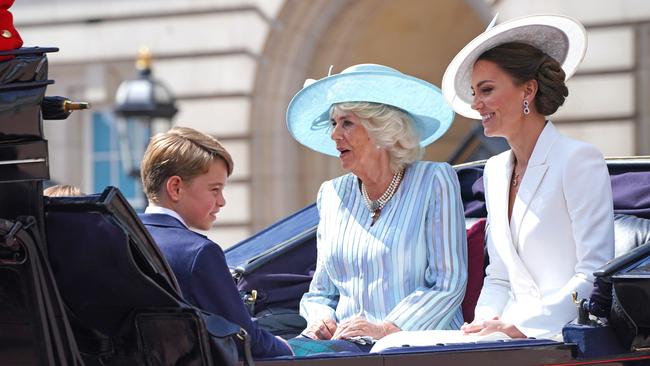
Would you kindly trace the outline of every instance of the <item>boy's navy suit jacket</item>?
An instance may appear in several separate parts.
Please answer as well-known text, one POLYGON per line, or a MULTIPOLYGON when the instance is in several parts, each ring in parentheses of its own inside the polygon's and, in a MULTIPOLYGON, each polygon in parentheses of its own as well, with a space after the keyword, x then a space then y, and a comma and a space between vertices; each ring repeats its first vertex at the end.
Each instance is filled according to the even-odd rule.
POLYGON ((184 298, 199 308, 221 316, 230 321, 243 327, 250 335, 253 357, 270 357, 291 354, 289 349, 283 343, 270 333, 262 329, 252 320, 244 305, 230 273, 223 251, 220 247, 205 236, 187 229, 180 221, 168 214, 141 214, 140 218, 161 250, 173 271, 177 279, 184 298))

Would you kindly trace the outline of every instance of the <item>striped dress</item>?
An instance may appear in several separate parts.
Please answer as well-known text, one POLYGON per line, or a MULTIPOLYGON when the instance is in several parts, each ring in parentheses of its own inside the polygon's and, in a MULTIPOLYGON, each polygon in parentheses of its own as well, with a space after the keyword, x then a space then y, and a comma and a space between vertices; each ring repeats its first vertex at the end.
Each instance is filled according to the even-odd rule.
POLYGON ((464 295, 467 278, 466 236, 463 209, 457 177, 453 169, 447 163, 415 162, 407 167, 403 180, 393 198, 385 205, 376 223, 372 227, 370 213, 364 203, 356 175, 348 174, 323 183, 319 191, 317 201, 320 218, 317 234, 318 256, 316 270, 309 290, 301 299, 300 312, 309 324, 324 318, 331 318, 343 322, 359 315, 374 323, 389 320, 403 330, 458 329, 463 321, 460 306, 464 295))

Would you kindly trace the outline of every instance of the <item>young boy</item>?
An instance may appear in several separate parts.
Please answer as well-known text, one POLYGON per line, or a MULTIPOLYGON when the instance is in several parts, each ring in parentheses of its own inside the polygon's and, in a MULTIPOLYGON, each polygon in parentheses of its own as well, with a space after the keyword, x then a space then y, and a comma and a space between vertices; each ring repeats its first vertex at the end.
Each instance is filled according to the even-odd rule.
POLYGON ((177 127, 151 138, 141 164, 142 183, 150 204, 141 219, 162 251, 176 276, 184 298, 201 309, 217 314, 241 326, 250 334, 253 357, 268 357, 293 354, 285 341, 260 328, 257 323, 252 321, 233 282, 222 249, 208 238, 189 229, 189 226, 206 231, 210 228, 220 210, 226 203, 223 192, 227 179, 233 171, 233 162, 231 156, 216 139, 193 129, 184 127, 177 127))

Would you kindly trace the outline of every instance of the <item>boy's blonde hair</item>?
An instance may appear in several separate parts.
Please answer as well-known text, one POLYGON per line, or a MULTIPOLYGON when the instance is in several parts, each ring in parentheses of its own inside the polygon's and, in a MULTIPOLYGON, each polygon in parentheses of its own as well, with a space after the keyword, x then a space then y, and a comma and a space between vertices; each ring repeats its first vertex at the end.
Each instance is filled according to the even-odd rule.
POLYGON ((58 185, 51 186, 43 190, 43 196, 54 197, 65 197, 80 196, 84 195, 79 188, 71 185, 62 185, 60 184, 58 185))
POLYGON ((211 162, 218 158, 224 161, 227 167, 228 177, 232 173, 234 164, 230 155, 217 139, 213 137, 188 127, 176 127, 164 133, 160 133, 152 137, 144 155, 141 165, 141 177, 144 191, 150 201, 157 204, 160 199, 159 194, 168 178, 178 176, 185 180, 189 180, 208 171, 211 162))

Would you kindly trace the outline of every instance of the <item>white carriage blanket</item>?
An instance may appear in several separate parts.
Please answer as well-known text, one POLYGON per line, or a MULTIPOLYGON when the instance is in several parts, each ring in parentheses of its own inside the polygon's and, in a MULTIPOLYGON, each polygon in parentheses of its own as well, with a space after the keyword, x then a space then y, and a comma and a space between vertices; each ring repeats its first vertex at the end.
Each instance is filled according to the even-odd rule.
POLYGON ((389 348, 409 346, 409 347, 424 346, 431 346, 441 344, 464 343, 502 340, 511 338, 503 333, 497 332, 482 336, 474 335, 467 335, 459 330, 426 330, 424 331, 401 331, 393 333, 378 340, 371 349, 370 353, 377 353, 389 348))

